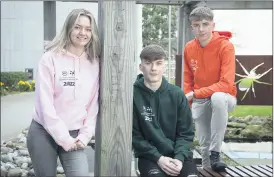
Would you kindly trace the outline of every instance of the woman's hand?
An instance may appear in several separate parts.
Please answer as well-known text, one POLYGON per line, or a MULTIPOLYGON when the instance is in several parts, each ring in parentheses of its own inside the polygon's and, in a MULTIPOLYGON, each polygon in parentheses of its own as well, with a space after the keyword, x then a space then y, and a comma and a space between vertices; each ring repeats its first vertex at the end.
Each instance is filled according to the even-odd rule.
POLYGON ((79 140, 77 140, 76 143, 77 149, 84 149, 85 145, 79 140))
POLYGON ((71 151, 77 150, 77 146, 76 142, 74 142, 71 147, 68 151, 70 152, 71 151))

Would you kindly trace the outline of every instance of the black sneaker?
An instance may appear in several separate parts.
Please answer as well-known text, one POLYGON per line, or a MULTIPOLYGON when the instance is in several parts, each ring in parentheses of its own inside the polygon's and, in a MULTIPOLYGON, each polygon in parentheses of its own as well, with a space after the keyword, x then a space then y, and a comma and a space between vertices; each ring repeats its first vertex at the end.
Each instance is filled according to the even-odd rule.
POLYGON ((220 153, 215 151, 211 151, 210 160, 212 170, 217 171, 215 172, 225 171, 225 168, 227 168, 227 165, 221 160, 220 153))

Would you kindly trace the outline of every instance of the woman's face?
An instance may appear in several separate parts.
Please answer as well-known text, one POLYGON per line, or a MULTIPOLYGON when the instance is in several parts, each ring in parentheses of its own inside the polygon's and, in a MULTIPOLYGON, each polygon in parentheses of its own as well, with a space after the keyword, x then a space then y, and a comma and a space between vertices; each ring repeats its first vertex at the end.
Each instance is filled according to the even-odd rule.
POLYGON ((72 43, 73 46, 77 48, 82 48, 86 46, 84 45, 87 45, 91 38, 91 23, 90 19, 86 16, 81 15, 76 22, 72 28, 72 32, 71 32, 70 36, 72 43))

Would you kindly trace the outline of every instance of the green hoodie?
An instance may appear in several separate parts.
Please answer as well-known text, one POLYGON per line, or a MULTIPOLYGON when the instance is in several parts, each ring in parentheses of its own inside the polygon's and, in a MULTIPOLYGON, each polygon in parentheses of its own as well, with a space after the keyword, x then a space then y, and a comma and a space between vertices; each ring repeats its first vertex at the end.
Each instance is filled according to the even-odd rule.
POLYGON ((134 94, 133 117, 133 147, 136 157, 143 157, 151 160, 157 162, 161 155, 166 156, 180 160, 183 162, 186 157, 192 157, 192 153, 191 149, 194 136, 194 131, 192 115, 187 99, 180 88, 167 82, 167 80, 163 77, 162 83, 158 90, 154 92, 144 85, 144 79, 142 74, 139 74, 135 83, 134 84, 134 94))

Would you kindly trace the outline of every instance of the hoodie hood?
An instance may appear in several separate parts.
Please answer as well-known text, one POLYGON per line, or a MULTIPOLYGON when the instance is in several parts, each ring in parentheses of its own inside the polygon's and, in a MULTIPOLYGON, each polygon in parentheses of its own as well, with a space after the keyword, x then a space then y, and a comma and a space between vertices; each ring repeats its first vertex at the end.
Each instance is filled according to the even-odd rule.
POLYGON ((232 38, 232 33, 228 31, 215 31, 212 33, 217 33, 222 37, 224 37, 228 39, 232 38))
MULTIPOLYGON (((215 47, 215 45, 219 45, 222 41, 231 39, 232 37, 232 33, 228 31, 213 31, 213 36, 211 40, 204 48, 207 47, 205 48, 211 47, 215 47)), ((200 46, 199 40, 196 37, 195 40, 196 44, 198 44, 200 46)))
MULTIPOLYGON (((144 76, 143 74, 139 74, 138 73, 137 78, 134 84, 135 87, 145 90, 149 92, 153 92, 153 91, 145 86, 144 81, 144 76)), ((162 82, 160 87, 155 91, 158 92, 162 92, 167 89, 168 83, 168 81, 166 80, 164 76, 162 78, 162 82)))

